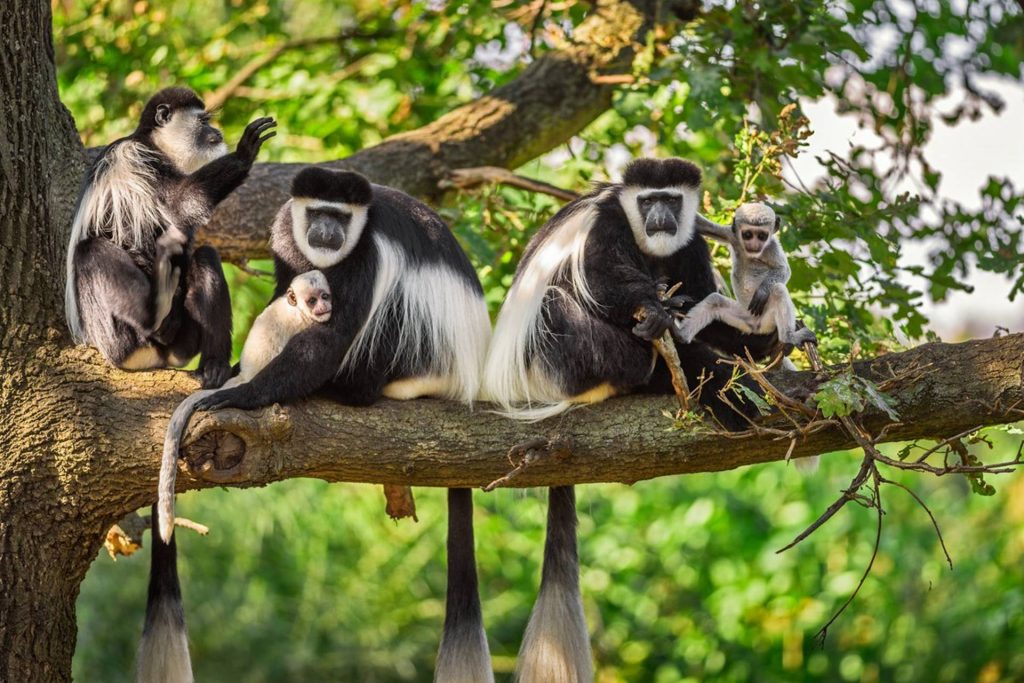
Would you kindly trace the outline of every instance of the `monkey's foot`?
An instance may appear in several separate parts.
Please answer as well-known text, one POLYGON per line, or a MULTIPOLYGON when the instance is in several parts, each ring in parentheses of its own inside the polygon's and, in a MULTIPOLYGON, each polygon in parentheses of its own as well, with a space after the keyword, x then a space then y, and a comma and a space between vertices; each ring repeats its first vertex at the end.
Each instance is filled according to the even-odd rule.
POLYGON ((195 373, 201 384, 201 389, 215 389, 220 387, 231 377, 231 366, 229 362, 225 361, 209 361, 203 360, 195 373))

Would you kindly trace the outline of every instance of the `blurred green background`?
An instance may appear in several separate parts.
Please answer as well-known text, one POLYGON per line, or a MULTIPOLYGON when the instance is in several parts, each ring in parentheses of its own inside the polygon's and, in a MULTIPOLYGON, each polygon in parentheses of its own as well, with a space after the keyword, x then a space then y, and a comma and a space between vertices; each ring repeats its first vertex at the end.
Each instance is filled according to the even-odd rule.
MULTIPOLYGON (((995 171, 960 199, 928 154, 937 129, 988 118, 1005 108, 999 93, 1020 86, 1024 20, 1016 2, 798 1, 785 3, 705 2, 697 21, 666 29, 640 48, 631 82, 618 90, 612 108, 570 141, 518 171, 574 190, 611 178, 632 155, 680 155, 705 168, 705 212, 723 220, 741 199, 769 197, 783 218, 797 304, 833 362, 935 338, 927 313, 956 292, 968 292, 977 272, 1001 276, 998 299, 1014 299, 1024 288, 1020 189, 995 171), (828 101, 874 136, 813 156, 814 131, 833 122, 804 116, 815 101, 828 101), (813 178, 794 171, 812 155, 813 178)), ((855 453, 830 454, 811 478, 780 462, 729 473, 579 488, 582 583, 600 681, 1024 681, 1024 475, 993 478, 994 497, 974 496, 967 481, 891 475, 919 492, 936 512, 956 569, 947 568, 928 518, 905 492, 884 488, 886 517, 880 556, 862 592, 819 648, 811 637, 855 587, 874 543, 874 514, 853 505, 792 552, 774 553, 828 506, 857 470, 855 453)), ((264 160, 313 161, 340 157, 427 122, 519 75, 528 63, 560 45, 592 8, 587 3, 504 0, 495 3, 182 0, 175 2, 54 0, 55 44, 61 93, 87 145, 100 145, 130 132, 146 98, 161 86, 186 83, 210 100, 225 99, 217 116, 230 142, 256 115, 276 115, 280 133, 263 151, 264 160), (248 66, 250 77, 224 90, 248 66)), ((443 616, 445 510, 442 490, 416 490, 420 523, 388 521, 379 488, 299 480, 257 490, 208 491, 179 497, 181 514, 212 527, 208 538, 180 532, 181 568, 196 676, 200 681, 429 681, 443 616)), ((538 583, 545 511, 543 492, 500 491, 476 495, 478 551, 485 615, 499 679, 507 681, 538 583)), ((114 562, 102 552, 82 587, 74 674, 81 681, 128 681, 144 608, 148 551, 114 562)), ((449 193, 439 206, 478 268, 493 312, 500 304, 526 240, 560 204, 548 197, 505 188, 449 193)), ((256 261, 249 270, 227 266, 235 312, 236 350, 270 294, 269 261, 256 261)), ((1011 457, 1022 437, 1016 429, 989 430, 993 446, 971 446, 982 459, 1011 457)))

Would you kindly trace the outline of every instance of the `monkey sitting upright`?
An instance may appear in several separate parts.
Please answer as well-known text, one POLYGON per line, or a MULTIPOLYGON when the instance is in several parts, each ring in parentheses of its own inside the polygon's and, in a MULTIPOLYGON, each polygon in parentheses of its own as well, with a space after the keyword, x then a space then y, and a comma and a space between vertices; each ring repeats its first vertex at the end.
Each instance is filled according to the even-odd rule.
POLYGON ((745 203, 736 210, 731 228, 707 222, 698 223, 699 232, 729 245, 732 256, 731 282, 736 301, 718 293, 710 294, 688 312, 685 318, 676 323, 679 340, 689 344, 708 324, 718 320, 747 333, 764 334, 776 331, 781 342, 796 346, 817 342, 815 334, 808 328, 797 329, 796 311, 786 285, 791 273, 787 259, 776 236, 779 222, 773 210, 763 203, 745 203))

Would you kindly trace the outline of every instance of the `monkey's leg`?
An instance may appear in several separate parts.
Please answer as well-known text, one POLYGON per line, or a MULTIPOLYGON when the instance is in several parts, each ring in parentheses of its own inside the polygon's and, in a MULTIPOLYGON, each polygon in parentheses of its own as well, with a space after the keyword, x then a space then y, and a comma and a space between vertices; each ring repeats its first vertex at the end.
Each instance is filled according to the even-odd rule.
POLYGON ((194 251, 185 284, 186 288, 184 306, 187 317, 174 341, 167 347, 174 364, 185 364, 198 352, 200 356, 198 371, 202 387, 206 389, 220 387, 230 376, 231 330, 231 309, 229 293, 218 253, 212 247, 204 246, 194 251))
POLYGON ((773 319, 780 339, 784 343, 799 347, 808 342, 816 343, 816 335, 807 327, 797 330, 795 307, 785 285, 781 283, 775 283, 767 307, 762 317, 762 319, 773 319))
POLYGON ((647 383, 652 369, 652 349, 650 344, 633 335, 631 330, 592 315, 582 316, 569 314, 554 319, 550 329, 552 342, 544 347, 542 359, 544 374, 556 380, 567 397, 575 397, 581 402, 594 402, 623 391, 628 391, 647 383))
POLYGON ((178 278, 177 270, 170 267, 168 256, 163 259, 165 267, 151 279, 137 266, 128 253, 103 238, 91 238, 76 247, 76 285, 83 324, 89 341, 113 364, 124 369, 148 369, 165 366, 165 362, 158 349, 145 342, 166 317, 178 278))
POLYGON ((750 314, 739 304, 735 301, 717 293, 712 293, 691 309, 686 316, 678 325, 676 337, 678 341, 688 344, 708 325, 717 320, 729 325, 744 333, 753 333, 750 314))

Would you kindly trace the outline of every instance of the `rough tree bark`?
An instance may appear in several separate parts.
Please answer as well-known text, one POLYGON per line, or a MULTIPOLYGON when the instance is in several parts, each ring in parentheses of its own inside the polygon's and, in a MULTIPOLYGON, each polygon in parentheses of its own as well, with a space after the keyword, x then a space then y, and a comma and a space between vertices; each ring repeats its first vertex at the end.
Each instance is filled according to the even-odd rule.
MULTIPOLYGON (((50 5, 46 0, 4 0, 0 10, 0 681, 69 680, 75 637, 75 602, 80 584, 109 526, 125 514, 154 500, 161 437, 171 410, 196 384, 181 372, 125 374, 108 368, 94 351, 70 347, 62 316, 63 258, 71 214, 83 167, 83 153, 70 116, 59 102, 53 60, 50 5)), ((293 476, 422 485, 482 485, 507 472, 506 448, 528 437, 556 435, 572 441, 572 456, 541 461, 513 481, 514 485, 633 480, 673 473, 724 469, 783 457, 785 446, 756 439, 740 442, 705 435, 666 432, 660 409, 672 405, 669 399, 629 398, 573 413, 551 427, 516 426, 479 408, 474 412, 440 401, 389 403, 356 412, 318 401, 246 414, 230 411, 198 418, 187 451, 190 462, 212 462, 202 478, 179 477, 180 489, 203 487, 218 481, 250 487, 293 476)), ((602 0, 576 32, 575 42, 537 61, 519 79, 417 131, 398 136, 335 165, 361 170, 376 180, 430 198, 452 168, 489 165, 513 168, 573 135, 610 104, 611 86, 594 82, 594 76, 628 71, 632 35, 650 24, 654 7, 670 7, 679 18, 693 15, 700 3, 602 0)), ((936 344, 864 365, 862 372, 876 374, 917 363, 921 374, 895 390, 906 424, 888 437, 942 437, 975 424, 991 424, 1020 418, 1024 337, 1017 335, 955 347, 936 344), (975 403, 962 403, 963 386, 970 384, 975 403)), ((207 234, 231 260, 265 254, 266 227, 286 191, 294 165, 266 164, 219 210, 207 234)), ((849 446, 839 432, 822 432, 797 447, 797 455, 849 446)), ((807 375, 791 380, 806 388, 807 375)))

